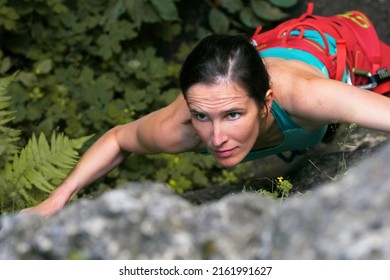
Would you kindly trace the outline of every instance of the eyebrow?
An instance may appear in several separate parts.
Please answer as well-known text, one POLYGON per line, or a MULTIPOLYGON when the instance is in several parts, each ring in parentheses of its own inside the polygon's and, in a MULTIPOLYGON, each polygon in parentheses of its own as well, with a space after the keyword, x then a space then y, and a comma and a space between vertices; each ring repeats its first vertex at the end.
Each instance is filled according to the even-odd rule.
POLYGON ((196 114, 199 113, 204 113, 199 111, 198 111, 194 109, 189 109, 190 113, 196 114))
POLYGON ((237 112, 244 111, 245 109, 241 107, 235 107, 231 108, 227 109, 229 110, 222 111, 225 113, 233 112, 237 112))
MULTIPOLYGON (((234 107, 230 108, 221 112, 221 114, 225 114, 233 112, 241 112, 245 110, 245 109, 241 107, 242 108, 238 107, 234 107)), ((195 109, 189 109, 190 112, 194 114, 198 114, 199 113, 204 114, 208 114, 205 112, 199 111, 195 109)))

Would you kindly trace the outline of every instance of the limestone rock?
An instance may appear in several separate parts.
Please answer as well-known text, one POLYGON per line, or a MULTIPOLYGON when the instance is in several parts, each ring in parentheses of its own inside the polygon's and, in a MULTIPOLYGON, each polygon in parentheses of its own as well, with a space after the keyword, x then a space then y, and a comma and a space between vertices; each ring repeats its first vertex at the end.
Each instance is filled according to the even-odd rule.
POLYGON ((10 215, 1 218, 0 245, 0 259, 7 259, 390 259, 390 193, 388 173, 390 161, 390 146, 386 146, 373 156, 352 168, 338 181, 317 186, 309 192, 280 201, 253 193, 235 193, 225 196, 218 200, 195 205, 168 190, 164 185, 157 183, 130 183, 122 188, 110 191, 93 200, 82 199, 71 204, 54 216, 45 220, 32 214, 10 215))

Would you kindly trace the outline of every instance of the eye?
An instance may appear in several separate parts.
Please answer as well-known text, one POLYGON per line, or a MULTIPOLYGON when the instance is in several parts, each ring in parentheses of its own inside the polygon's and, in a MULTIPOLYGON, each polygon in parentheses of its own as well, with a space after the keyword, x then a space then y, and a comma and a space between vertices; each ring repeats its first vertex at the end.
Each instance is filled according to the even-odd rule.
POLYGON ((207 121, 208 119, 206 115, 202 113, 196 113, 195 116, 196 119, 200 121, 207 121))
POLYGON ((241 114, 237 112, 232 112, 228 114, 227 117, 231 120, 235 120, 240 118, 241 114))

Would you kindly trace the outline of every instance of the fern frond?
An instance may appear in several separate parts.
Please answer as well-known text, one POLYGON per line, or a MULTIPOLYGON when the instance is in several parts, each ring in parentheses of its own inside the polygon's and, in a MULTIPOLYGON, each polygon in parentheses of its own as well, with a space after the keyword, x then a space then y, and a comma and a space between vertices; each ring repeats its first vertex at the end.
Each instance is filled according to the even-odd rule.
POLYGON ((85 142, 93 136, 88 136, 75 139, 70 139, 62 134, 53 133, 51 139, 50 145, 42 132, 38 139, 34 134, 25 147, 21 150, 20 154, 14 156, 12 163, 7 163, 3 171, 0 175, 8 186, 12 186, 12 194, 18 195, 18 200, 17 210, 21 208, 33 206, 40 199, 32 199, 39 197, 43 198, 55 188, 59 182, 65 178, 74 166, 79 156, 77 149, 80 149, 85 142))
POLYGON ((71 140, 62 134, 57 135, 53 132, 51 145, 50 146, 44 134, 41 133, 38 140, 34 134, 27 144, 25 148, 23 148, 19 156, 15 157, 14 158, 11 168, 7 168, 6 179, 16 185, 22 181, 26 182, 44 192, 49 193, 56 187, 52 182, 64 179, 76 163, 78 156, 77 150, 92 136, 89 136, 71 140))
POLYGON ((21 131, 7 126, 10 124, 14 118, 13 116, 14 112, 8 110, 11 104, 10 97, 6 95, 7 93, 7 88, 9 84, 12 80, 13 76, 2 78, 0 80, 0 167, 4 166, 6 162, 11 160, 15 154, 19 152, 20 148, 15 144, 20 138, 21 131))

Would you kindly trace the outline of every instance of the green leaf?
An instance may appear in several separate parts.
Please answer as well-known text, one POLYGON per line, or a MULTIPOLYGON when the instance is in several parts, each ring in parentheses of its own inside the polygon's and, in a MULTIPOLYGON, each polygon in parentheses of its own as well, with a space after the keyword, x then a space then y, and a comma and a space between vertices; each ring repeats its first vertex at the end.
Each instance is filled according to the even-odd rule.
POLYGON ((54 179, 63 179, 73 166, 77 157, 77 153, 74 149, 79 149, 83 143, 92 136, 83 137, 79 139, 71 140, 66 136, 53 134, 51 141, 51 147, 48 143, 45 136, 41 133, 38 141, 34 134, 24 149, 23 148, 19 156, 14 158, 11 168, 8 168, 6 174, 8 181, 15 182, 20 180, 30 182, 30 184, 35 186, 43 192, 49 192, 55 188, 50 182, 54 179), (58 169, 63 167, 63 170, 58 169))
POLYGON ((14 78, 14 76, 8 76, 10 77, 1 78, 0 81, 0 144, 1 148, 0 157, 1 155, 0 167, 2 167, 10 160, 19 152, 19 147, 15 144, 20 138, 21 131, 10 127, 11 122, 14 120, 14 112, 9 110, 11 103, 9 102, 10 98, 7 94, 7 89, 10 83, 14 78))
POLYGON ((1 60, 0 69, 0 74, 4 74, 5 73, 10 69, 12 65, 10 57, 6 56, 8 57, 6 57, 1 60))
POLYGON ((117 41, 115 41, 111 40, 111 37, 105 34, 104 34, 100 36, 99 36, 96 42, 97 42, 98 47, 97 52, 96 50, 97 55, 101 56, 103 59, 107 60, 111 58, 113 53, 119 49, 120 51, 120 46, 117 41))
POLYGON ((261 25, 265 24, 258 18, 254 15, 252 10, 248 7, 242 9, 239 15, 240 19, 246 27, 251 28, 255 28, 260 25, 261 25))
POLYGON ((124 100, 120 100, 116 99, 116 100, 109 101, 111 102, 106 106, 106 114, 107 118, 111 120, 112 123, 117 124, 121 124, 126 123, 131 121, 129 111, 126 107, 124 100))
POLYGON ((174 0, 151 0, 151 3, 153 7, 157 10, 157 12, 162 19, 168 21, 178 20, 179 19, 178 14, 178 12, 174 3, 174 0))
POLYGON ((290 8, 294 6, 298 3, 298 0, 269 0, 270 3, 278 7, 283 8, 290 8))
POLYGON ((124 0, 124 4, 126 8, 128 13, 135 24, 137 28, 140 28, 142 23, 142 18, 143 18, 145 2, 147 0, 124 0))
POLYGON ((126 12, 126 8, 124 3, 122 2, 124 1, 116 1, 114 5, 110 8, 107 14, 109 24, 110 23, 112 23, 116 21, 120 18, 120 16, 126 12))
POLYGON ((71 28, 77 24, 77 18, 75 14, 71 12, 65 12, 67 13, 63 13, 59 15, 58 14, 58 18, 63 25, 68 28, 71 28))
MULTIPOLYGON (((123 20, 114 23, 111 27, 110 32, 109 34, 112 39, 118 41, 118 43, 121 41, 126 40, 130 40, 137 37, 136 36, 139 34, 135 31, 135 25, 127 21, 123 20)), ((117 54, 121 49, 121 47, 120 47, 114 50, 117 54)))
POLYGON ((22 84, 29 88, 35 85, 36 85, 37 81, 37 77, 33 73, 27 72, 21 71, 23 72, 20 72, 17 78, 18 81, 22 82, 22 84))
POLYGON ((273 6, 269 3, 265 1, 261 0, 252 0, 250 1, 251 7, 252 9, 256 16, 257 16, 262 19, 270 21, 279 21, 288 17, 288 14, 287 14, 283 12, 278 8, 273 6))
POLYGON ((78 83, 81 84, 83 84, 92 83, 94 79, 94 72, 90 67, 86 66, 84 67, 83 67, 80 74, 79 75, 78 83))
POLYGON ((160 17, 156 10, 150 3, 144 5, 143 10, 142 18, 142 22, 149 23, 155 23, 160 21, 160 17))
POLYGON ((50 59, 45 59, 40 61, 35 64, 35 73, 39 75, 40 74, 45 74, 49 73, 52 69, 53 65, 53 61, 50 59))
POLYGON ((182 28, 180 24, 168 24, 170 25, 166 25, 163 27, 164 31, 161 35, 164 41, 167 42, 171 42, 175 36, 179 35, 182 30, 182 28))
POLYGON ((211 29, 216 33, 224 33, 228 31, 229 27, 229 20, 226 15, 219 10, 214 8, 210 10, 210 12, 208 18, 211 29))
POLYGON ((10 97, 6 96, 7 88, 9 84, 10 84, 14 77, 12 76, 8 76, 10 77, 5 77, 0 79, 0 96, 4 96, 4 97, 8 98, 10 97))
POLYGON ((12 30, 16 30, 16 22, 19 18, 20 17, 16 10, 14 8, 5 6, 1 5, 3 6, 0 6, 0 27, 3 26, 6 30, 10 31, 12 30))
POLYGON ((221 6, 222 7, 228 11, 228 12, 232 14, 237 12, 241 10, 244 6, 244 5, 242 2, 242 0, 220 0, 219 2, 221 6))
POLYGON ((68 11, 68 8, 59 1, 55 1, 51 6, 53 11, 57 14, 60 14, 65 12, 68 11))
POLYGON ((85 100, 86 100, 91 104, 98 106, 98 108, 102 108, 106 106, 113 97, 113 93, 112 88, 114 87, 115 83, 115 82, 111 80, 106 78, 105 76, 102 76, 98 78, 98 79, 87 85, 85 85, 85 87, 83 91, 85 100))
POLYGON ((133 85, 128 85, 125 89, 125 99, 128 105, 137 110, 141 111, 146 109, 148 105, 144 102, 145 94, 145 90, 135 88, 133 85))

